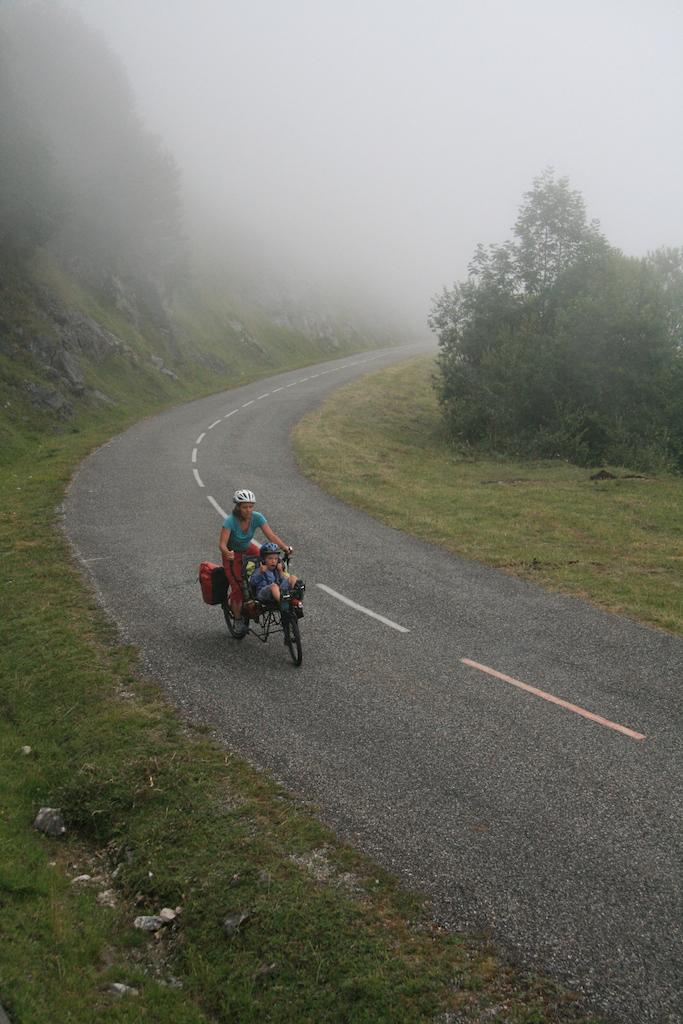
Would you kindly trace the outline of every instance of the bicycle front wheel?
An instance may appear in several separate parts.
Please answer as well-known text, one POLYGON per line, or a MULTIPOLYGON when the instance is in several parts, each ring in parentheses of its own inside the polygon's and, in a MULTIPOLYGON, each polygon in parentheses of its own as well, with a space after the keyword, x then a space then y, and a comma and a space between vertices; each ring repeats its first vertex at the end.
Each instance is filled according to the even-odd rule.
POLYGON ((298 620, 295 616, 291 616, 286 621, 282 621, 285 633, 285 639, 291 658, 295 665, 300 666, 302 662, 302 647, 298 620))

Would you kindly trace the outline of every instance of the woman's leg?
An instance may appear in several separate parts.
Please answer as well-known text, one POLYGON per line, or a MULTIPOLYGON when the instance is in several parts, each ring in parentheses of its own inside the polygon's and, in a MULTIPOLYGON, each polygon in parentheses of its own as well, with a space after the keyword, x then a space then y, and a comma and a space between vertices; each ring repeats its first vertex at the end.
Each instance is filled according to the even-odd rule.
POLYGON ((235 552, 232 562, 223 556, 223 562, 229 586, 229 603, 235 617, 239 618, 242 612, 243 595, 242 588, 243 564, 246 557, 258 557, 260 552, 259 545, 253 540, 245 552, 235 552))
POLYGON ((233 560, 230 560, 223 556, 223 565, 225 570, 229 588, 228 599, 233 614, 237 618, 241 615, 242 605, 241 579, 242 571, 242 553, 235 551, 233 560))

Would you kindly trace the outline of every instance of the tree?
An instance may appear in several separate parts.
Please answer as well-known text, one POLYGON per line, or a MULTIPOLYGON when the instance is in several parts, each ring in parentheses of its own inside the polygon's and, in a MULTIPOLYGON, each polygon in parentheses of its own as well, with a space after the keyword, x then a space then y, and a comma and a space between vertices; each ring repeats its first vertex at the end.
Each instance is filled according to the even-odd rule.
POLYGON ((37 247, 54 235, 61 221, 64 199, 46 141, 36 129, 32 127, 21 99, 13 88, 6 69, 7 41, 0 37, 0 260, 7 264, 29 257, 37 247))
MULTIPOLYGON (((186 244, 183 236, 180 176, 174 160, 140 121, 124 70, 101 37, 76 14, 51 1, 37 0, 1 9, 0 24, 6 35, 5 74, 15 94, 22 96, 24 119, 41 139, 44 151, 37 165, 44 169, 50 162, 68 197, 68 213, 51 234, 52 247, 75 270, 99 284, 115 276, 144 279, 167 289, 177 278, 185 260, 186 244)), ((27 177, 27 190, 34 192, 31 177, 27 177)))
POLYGON ((438 389, 441 404, 453 437, 461 444, 520 455, 560 456, 585 464, 606 461, 683 466, 683 414, 680 385, 683 380, 683 352, 680 334, 683 288, 683 263, 677 250, 656 254, 644 260, 627 258, 607 244, 594 222, 588 224, 581 196, 547 171, 526 194, 515 227, 515 240, 502 246, 478 247, 469 268, 469 277, 435 299, 429 323, 440 341, 438 389))
POLYGON ((521 207, 514 229, 516 239, 515 254, 516 269, 519 281, 526 293, 532 295, 542 295, 551 288, 561 273, 573 265, 602 257, 608 248, 597 221, 587 222, 584 199, 578 191, 570 189, 568 179, 564 177, 555 181, 554 170, 548 167, 534 182, 531 190, 524 194, 525 203, 521 207))
POLYGON ((654 270, 664 291, 667 309, 667 325, 672 341, 679 349, 683 350, 683 248, 663 248, 657 250, 646 257, 646 261, 654 270))

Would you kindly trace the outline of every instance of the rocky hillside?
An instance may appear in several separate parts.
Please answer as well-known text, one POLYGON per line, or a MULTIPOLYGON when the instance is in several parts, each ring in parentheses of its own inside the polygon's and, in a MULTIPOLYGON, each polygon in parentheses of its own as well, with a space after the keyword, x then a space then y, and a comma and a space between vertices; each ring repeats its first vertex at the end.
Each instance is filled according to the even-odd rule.
POLYGON ((44 251, 38 254, 29 270, 4 276, 0 288, 0 457, 5 461, 22 438, 37 432, 79 428, 82 421, 117 411, 124 416, 227 387, 250 377, 393 341, 390 337, 365 332, 343 317, 307 310, 285 300, 279 309, 266 309, 230 296, 223 285, 203 282, 186 287, 171 303, 165 303, 150 283, 109 277, 106 288, 93 289, 66 272, 44 251))
POLYGON ((211 219, 214 236, 210 256, 184 206, 181 171, 156 135, 142 123, 122 66, 103 40, 67 5, 24 1, 0 7, 0 459, 7 460, 28 435, 54 430, 78 430, 94 417, 115 425, 158 407, 238 383, 241 379, 396 340, 338 302, 305 291, 302 285, 274 281, 283 271, 265 272, 247 259, 246 244, 211 219))

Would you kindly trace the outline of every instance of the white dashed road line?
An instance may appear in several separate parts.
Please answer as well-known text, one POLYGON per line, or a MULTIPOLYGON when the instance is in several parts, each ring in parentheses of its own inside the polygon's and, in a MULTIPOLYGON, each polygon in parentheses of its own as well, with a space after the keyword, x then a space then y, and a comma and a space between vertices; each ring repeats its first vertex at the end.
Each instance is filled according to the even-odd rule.
POLYGON ((196 468, 193 471, 194 476, 199 487, 204 488, 204 485, 202 481, 196 468))
POLYGON ((367 615, 402 633, 408 633, 410 630, 375 612, 353 601, 324 584, 318 583, 317 587, 350 607, 367 615))
POLYGON ((208 500, 221 517, 221 518, 225 519, 227 516, 227 514, 212 496, 208 495, 207 498, 208 500))

